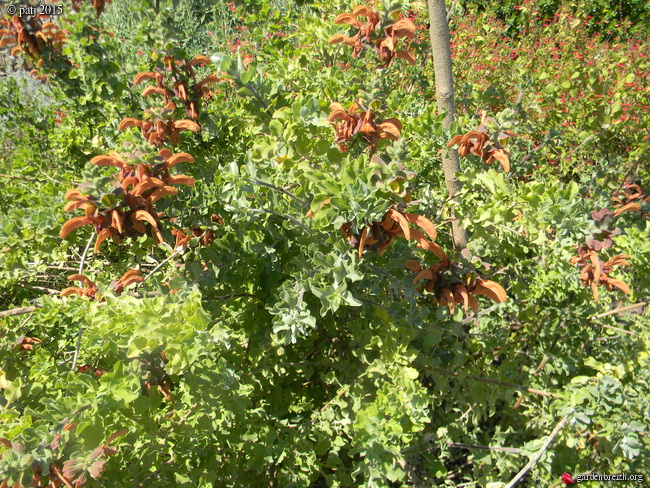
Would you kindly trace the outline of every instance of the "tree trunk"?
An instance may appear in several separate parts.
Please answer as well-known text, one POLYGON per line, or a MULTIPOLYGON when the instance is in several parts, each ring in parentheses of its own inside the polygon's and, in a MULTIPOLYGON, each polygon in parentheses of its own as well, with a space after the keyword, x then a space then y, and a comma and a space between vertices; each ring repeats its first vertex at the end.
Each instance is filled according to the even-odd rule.
MULTIPOLYGON (((451 125, 456 114, 455 106, 450 44, 450 37, 445 4, 445 0, 428 0, 431 46, 434 63, 436 95, 439 111, 446 110, 446 116, 443 122, 443 128, 448 129, 451 125)), ((459 156, 456 148, 449 149, 443 148, 442 161, 447 190, 450 197, 454 197, 459 191, 461 186, 456 176, 460 171, 459 156)), ((460 251, 467 246, 467 233, 453 213, 452 214, 452 235, 455 248, 460 251)))

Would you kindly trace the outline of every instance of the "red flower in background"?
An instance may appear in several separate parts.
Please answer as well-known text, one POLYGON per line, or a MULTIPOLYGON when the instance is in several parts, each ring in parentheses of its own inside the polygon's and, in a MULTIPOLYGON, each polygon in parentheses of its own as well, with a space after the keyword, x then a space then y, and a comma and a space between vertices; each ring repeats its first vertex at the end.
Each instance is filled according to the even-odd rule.
POLYGON ((573 484, 577 483, 573 479, 570 474, 566 473, 564 473, 561 478, 561 479, 566 485, 573 484))

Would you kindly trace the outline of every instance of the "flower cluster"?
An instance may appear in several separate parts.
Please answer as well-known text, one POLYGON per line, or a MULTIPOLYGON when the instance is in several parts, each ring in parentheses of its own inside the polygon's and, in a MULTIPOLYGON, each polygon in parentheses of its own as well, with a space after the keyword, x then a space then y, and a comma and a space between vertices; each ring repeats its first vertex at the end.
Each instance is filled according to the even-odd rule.
POLYGON ((146 97, 153 94, 163 95, 167 109, 175 110, 176 106, 173 102, 174 98, 178 99, 184 107, 187 117, 195 121, 199 118, 200 106, 200 99, 205 98, 210 98, 211 94, 208 85, 212 83, 223 81, 220 77, 215 74, 206 77, 198 81, 194 70, 194 66, 211 64, 210 58, 204 55, 200 55, 190 60, 178 60, 169 55, 163 58, 165 70, 159 69, 155 72, 141 72, 134 77, 134 87, 145 81, 155 80, 155 86, 150 86, 144 89, 141 96, 146 97))
POLYGON ((456 305, 461 305, 464 311, 468 311, 469 307, 478 312, 478 302, 475 296, 479 295, 487 297, 496 303, 504 303, 507 299, 507 295, 503 287, 496 282, 479 277, 473 272, 463 274, 462 270, 455 269, 446 255, 441 261, 427 268, 423 268, 417 261, 407 261, 406 268, 418 274, 413 278, 413 286, 425 279, 424 289, 429 293, 433 294, 433 300, 436 304, 448 307, 452 314, 455 309, 456 305), (456 278, 460 275, 463 279, 456 278))
POLYGON ((348 147, 347 142, 351 140, 356 134, 361 133, 371 149, 371 154, 375 151, 378 141, 383 139, 387 139, 395 141, 399 139, 402 128, 401 122, 395 118, 390 118, 382 121, 376 120, 376 114, 368 107, 362 107, 360 102, 356 102, 346 111, 342 105, 338 103, 330 104, 331 112, 328 117, 328 121, 333 124, 336 134, 334 142, 338 144, 341 152, 347 151, 348 147))
POLYGON ((152 145, 156 147, 160 147, 167 141, 176 146, 180 141, 180 132, 184 130, 189 130, 195 132, 199 131, 200 127, 197 123, 187 119, 179 120, 174 120, 173 114, 176 107, 173 102, 169 102, 165 108, 160 110, 148 110, 147 112, 150 116, 150 120, 141 120, 129 117, 122 120, 118 126, 118 130, 123 130, 130 127, 139 127, 146 140, 152 145))
MULTIPOLYGON (((91 5, 95 10, 98 18, 101 15, 105 8, 106 4, 112 3, 112 0, 90 0, 91 5)), ((72 7, 75 12, 80 10, 82 4, 82 0, 72 0, 72 7)))
POLYGON ((381 221, 373 223, 354 232, 352 224, 348 223, 342 225, 341 230, 352 246, 358 250, 359 258, 366 247, 376 253, 383 254, 396 237, 402 237, 408 240, 415 240, 419 248, 432 251, 437 256, 442 259, 446 257, 441 247, 435 243, 437 232, 434 224, 426 218, 420 215, 400 212, 395 209, 389 209, 381 221), (417 225, 426 232, 426 236, 421 230, 409 228, 409 224, 417 225))
POLYGON ((67 31, 61 29, 52 21, 43 22, 50 17, 41 13, 31 17, 20 17, 16 15, 12 16, 10 20, 0 20, 0 36, 2 36, 0 43, 0 47, 14 46, 11 51, 12 56, 22 53, 33 59, 40 57, 47 45, 53 49, 60 51, 61 47, 67 36, 67 31))
POLYGON ((611 272, 614 266, 626 266, 630 263, 626 260, 631 256, 620 254, 610 259, 606 262, 601 261, 598 255, 598 252, 584 244, 578 247, 578 254, 572 258, 570 262, 572 265, 576 264, 583 267, 580 277, 582 284, 591 288, 595 300, 597 303, 599 298, 598 287, 603 285, 608 291, 612 291, 614 287, 618 288, 626 294, 630 294, 630 289, 628 285, 622 281, 608 276, 611 272))
MULTIPOLYGON (((175 239, 174 249, 186 249, 193 238, 197 238, 199 245, 206 246, 215 240, 215 234, 213 230, 208 230, 198 227, 189 227, 189 229, 174 229, 171 231, 172 235, 175 239)), ((211 218, 212 222, 216 223, 219 225, 223 225, 223 220, 218 214, 212 214, 211 218)), ((173 223, 177 219, 171 219, 173 223)))
MULTIPOLYGON (((9 53, 13 56, 21 54, 36 62, 36 66, 42 67, 44 54, 51 55, 55 54, 60 56, 63 44, 66 40, 68 32, 50 20, 48 15, 38 14, 30 17, 11 16, 10 20, 0 20, 0 48, 14 46, 9 53)), ((46 80, 45 76, 39 74, 37 69, 32 69, 29 74, 36 79, 46 80)))
POLYGON ((638 184, 632 184, 626 183, 621 191, 615 192, 611 199, 614 209, 614 217, 626 212, 632 212, 641 210, 642 206, 650 202, 650 194, 646 194, 638 184))
POLYGON ((597 252, 613 247, 612 237, 622 234, 622 229, 613 226, 613 221, 624 213, 641 211, 644 205, 650 201, 650 196, 646 195, 638 184, 630 184, 626 182, 622 190, 614 193, 611 199, 615 212, 605 208, 590 213, 596 228, 591 237, 587 239, 585 243, 577 247, 577 255, 571 258, 570 263, 583 267, 580 277, 580 281, 591 288, 595 302, 599 300, 598 287, 603 285, 609 292, 615 287, 627 294, 631 293, 628 285, 620 280, 612 278, 608 276, 614 266, 627 266, 629 255, 620 254, 603 263, 597 252))
POLYGON ((110 236, 114 242, 121 243, 125 237, 137 237, 148 234, 157 244, 162 242, 160 223, 160 215, 154 210, 154 204, 163 197, 177 194, 178 190, 171 185, 194 185, 194 179, 185 175, 170 175, 169 169, 181 162, 194 162, 194 158, 186 153, 173 154, 169 149, 162 149, 152 160, 130 164, 116 152, 112 151, 107 155, 95 156, 90 162, 99 166, 112 166, 119 169, 117 176, 117 188, 111 193, 101 197, 85 195, 78 189, 71 189, 66 194, 66 212, 82 208, 86 215, 69 219, 61 229, 60 236, 64 240, 71 231, 81 226, 92 224, 98 235, 94 249, 96 253, 102 242, 110 236))
POLYGON ((358 6, 350 13, 343 13, 338 15, 335 20, 335 24, 347 24, 358 31, 352 36, 341 34, 335 34, 329 40, 329 44, 345 44, 351 46, 353 57, 357 58, 366 47, 374 49, 386 68, 394 58, 404 59, 411 64, 415 65, 415 57, 412 52, 405 50, 398 50, 399 39, 404 38, 410 41, 414 40, 416 27, 410 19, 404 17, 392 22, 391 16, 384 13, 384 15, 365 6, 358 6))
POLYGON ((507 130, 500 132, 495 136, 491 136, 486 125, 487 120, 485 111, 483 112, 482 121, 476 130, 470 131, 464 135, 455 135, 448 144, 448 147, 459 146, 458 151, 459 155, 464 157, 469 153, 473 154, 482 158, 485 163, 490 164, 495 161, 499 161, 506 172, 510 172, 509 149, 505 147, 507 140, 515 135, 511 130, 507 130))
MULTIPOLYGON (((81 282, 86 287, 69 287, 63 290, 60 295, 62 297, 75 294, 76 295, 89 298, 93 300, 98 298, 99 289, 98 286, 87 277, 81 274, 69 275, 68 280, 81 282)), ((117 296, 121 295, 126 287, 134 283, 141 283, 145 281, 140 275, 140 271, 133 269, 128 271, 118 280, 111 283, 110 288, 117 296)))

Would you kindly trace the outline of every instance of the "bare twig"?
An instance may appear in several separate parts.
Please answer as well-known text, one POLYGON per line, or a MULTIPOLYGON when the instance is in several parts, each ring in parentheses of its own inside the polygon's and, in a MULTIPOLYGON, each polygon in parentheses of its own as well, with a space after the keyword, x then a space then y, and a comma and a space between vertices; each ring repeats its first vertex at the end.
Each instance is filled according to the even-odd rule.
POLYGON ((537 462, 548 448, 552 442, 555 437, 559 432, 567 421, 568 417, 565 416, 556 426, 547 439, 541 448, 530 460, 514 478, 507 484, 506 488, 511 488, 515 486, 528 472, 537 462))
POLYGON ((467 449, 473 449, 484 450, 497 451, 520 455, 524 453, 521 449, 500 447, 487 446, 483 446, 467 445, 459 443, 448 443, 447 446, 450 447, 460 448, 467 449))
POLYGON ((39 304, 38 306, 34 306, 20 307, 4 311, 0 311, 0 318, 5 317, 18 315, 30 313, 41 307, 39 304))
POLYGON ((19 330, 23 328, 29 321, 33 316, 34 314, 32 313, 26 318, 18 328, 17 330, 19 330))
MULTIPOLYGON (((553 398, 558 398, 558 395, 541 390, 530 388, 525 386, 490 378, 467 375, 467 377, 473 380, 485 383, 492 384, 508 388, 512 388, 516 390, 523 391, 541 396, 553 398)), ((453 376, 459 376, 461 373, 441 368, 431 368, 436 372, 453 376)))
POLYGON ((50 288, 31 285, 17 285, 19 286, 26 289, 31 289, 33 290, 46 292, 47 294, 54 295, 58 295, 61 291, 50 288))
POLYGON ((313 231, 301 222, 295 218, 289 215, 279 213, 271 210, 260 208, 251 208, 250 211, 256 211, 268 214, 274 215, 288 219, 294 222, 305 230, 309 235, 313 235, 313 231))
POLYGON ((618 332, 624 333, 626 334, 635 336, 637 334, 636 333, 617 327, 604 324, 596 324, 598 325, 605 328, 617 331, 618 332))
POLYGON ((26 181, 31 182, 35 182, 44 183, 44 181, 40 179, 20 176, 15 176, 4 174, 0 174, 0 178, 6 178, 14 180, 26 181))
POLYGON ((161 262, 145 277, 145 281, 149 279, 154 273, 170 260, 182 251, 180 250, 175 250, 173 253, 161 262))
POLYGON ((206 300, 227 300, 232 298, 245 297, 256 298, 257 300, 264 301, 263 299, 253 294, 247 293, 236 293, 232 294, 223 296, 215 296, 208 299, 206 300))
POLYGON ((380 273, 394 281, 399 283, 401 281, 386 271, 380 268, 375 266, 368 263, 365 263, 366 266, 380 273))
MULTIPOLYGON (((67 425, 71 419, 80 413, 92 407, 92 404, 87 404, 81 407, 80 407, 69 415, 67 416, 61 421, 49 432, 53 435, 65 427, 66 423, 67 425)), ((44 448, 47 444, 47 439, 44 439, 39 446, 44 448)))
POLYGON ((65 484, 67 488, 74 488, 67 479, 57 467, 55 464, 51 464, 52 468, 55 473, 60 480, 65 484))
POLYGON ((597 315, 596 316, 592 318, 592 320, 601 318, 614 314, 632 309, 641 307, 647 305, 647 303, 645 302, 642 302, 635 304, 624 307, 617 308, 601 314, 597 315))
POLYGON ((497 308, 495 307, 497 306, 492 306, 479 312, 465 319, 461 322, 461 325, 465 325, 470 322, 471 322, 479 317, 492 311, 497 308))
POLYGON ((68 266, 62 266, 48 265, 47 268, 50 269, 55 269, 65 271, 77 271, 77 268, 72 267, 68 266))
POLYGON ((454 2, 447 11, 446 18, 447 22, 449 22, 452 16, 454 11, 457 4, 457 2, 454 2))
POLYGON ((538 376, 540 372, 544 367, 548 361, 549 357, 546 355, 544 355, 543 358, 539 364, 535 371, 534 376, 538 376))
POLYGON ((79 274, 83 274, 83 269, 84 267, 87 254, 92 243, 95 238, 96 234, 92 233, 90 237, 83 253, 81 259, 78 272, 79 274))
POLYGON ((245 177, 244 181, 260 186, 275 190, 286 195, 300 203, 303 207, 308 208, 309 204, 284 188, 277 187, 271 184, 267 183, 254 179, 246 179, 245 177))
POLYGON ((252 84, 248 83, 246 84, 242 84, 242 86, 250 91, 253 95, 256 100, 261 104, 264 109, 264 110, 268 112, 268 103, 262 97, 255 87, 252 84))
POLYGON ((79 325, 77 336, 77 340, 71 367, 71 371, 75 372, 77 363, 81 345, 81 340, 83 332, 83 327, 81 322, 79 325))

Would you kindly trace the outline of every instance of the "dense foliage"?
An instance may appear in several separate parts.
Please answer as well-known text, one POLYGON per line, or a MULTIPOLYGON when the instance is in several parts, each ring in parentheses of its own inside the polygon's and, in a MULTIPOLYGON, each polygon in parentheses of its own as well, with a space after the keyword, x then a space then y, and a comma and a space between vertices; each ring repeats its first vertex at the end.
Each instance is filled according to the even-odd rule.
POLYGON ((560 486, 563 473, 649 473, 650 333, 647 302, 650 285, 650 76, 649 44, 633 36, 604 38, 587 17, 554 7, 552 19, 538 13, 539 4, 521 3, 517 22, 488 7, 450 13, 458 115, 451 131, 443 130, 435 99, 426 3, 361 5, 347 0, 214 2, 131 0, 110 5, 97 0, 66 5, 64 14, 50 19, 7 19, 0 32, 6 51, 0 90, 0 177, 6 187, 0 198, 0 486, 455 486, 504 487, 531 460, 536 461, 519 486, 560 486), (462 156, 462 190, 456 201, 447 198, 439 155, 452 145, 462 156), (452 211, 469 231, 469 249, 453 249, 450 228, 452 211))

